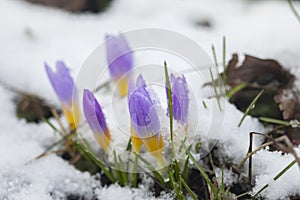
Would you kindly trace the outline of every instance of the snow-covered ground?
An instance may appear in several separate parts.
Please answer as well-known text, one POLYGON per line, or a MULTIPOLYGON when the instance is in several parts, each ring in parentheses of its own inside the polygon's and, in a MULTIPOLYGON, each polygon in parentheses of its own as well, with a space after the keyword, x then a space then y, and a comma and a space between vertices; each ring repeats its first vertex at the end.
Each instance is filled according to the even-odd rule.
MULTIPOLYGON (((75 78, 87 56, 100 44, 104 42, 104 34, 150 27, 167 29, 175 31, 185 35, 199 44, 211 56, 211 44, 215 45, 219 57, 221 58, 222 40, 224 34, 227 40, 227 61, 234 52, 251 54, 263 58, 275 58, 292 70, 300 78, 300 73, 297 69, 300 65, 300 42, 299 38, 300 26, 290 9, 286 1, 247 1, 229 0, 225 1, 217 0, 208 1, 202 0, 168 0, 164 1, 158 0, 116 0, 106 12, 99 14, 72 14, 59 10, 29 4, 19 0, 1 0, 0 5, 1 16, 0 21, 0 66, 1 70, 0 81, 25 91, 29 91, 45 98, 52 104, 59 106, 59 102, 46 76, 44 69, 44 61, 53 66, 56 60, 65 60, 75 78), (208 20, 212 23, 212 28, 205 28, 197 26, 197 21, 208 20)), ((149 199, 154 198, 147 190, 147 186, 136 189, 124 188, 114 185, 103 188, 97 179, 89 174, 80 172, 57 156, 51 155, 36 161, 31 161, 50 145, 59 139, 47 124, 27 124, 23 121, 16 118, 13 100, 14 94, 4 88, 0 87, 0 188, 0 199, 64 199, 68 194, 81 195, 88 199, 96 195, 100 199, 149 199)), ((272 182, 272 178, 292 160, 292 156, 264 150, 254 156, 253 167, 256 184, 254 192, 258 191, 264 184, 269 183, 269 187, 262 195, 269 199, 283 199, 290 195, 300 194, 300 169, 295 165, 276 182, 272 182)), ((263 132, 264 128, 254 119, 247 117, 240 129, 236 127, 243 114, 226 102, 224 129, 219 141, 223 148, 224 156, 231 158, 237 164, 246 153, 248 146, 248 132, 253 131, 263 132)), ((198 117, 205 125, 211 109, 202 109, 198 117)), ((166 194, 162 199, 173 199, 166 194)), ((300 3, 295 5, 300 11, 300 3)), ((114 123, 108 120, 108 124, 114 123)))

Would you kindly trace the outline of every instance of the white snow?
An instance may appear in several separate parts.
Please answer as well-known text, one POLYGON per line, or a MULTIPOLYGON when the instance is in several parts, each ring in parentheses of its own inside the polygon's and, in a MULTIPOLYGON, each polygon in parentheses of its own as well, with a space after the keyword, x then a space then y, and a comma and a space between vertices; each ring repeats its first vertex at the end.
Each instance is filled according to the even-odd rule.
MULTIPOLYGON (((71 69, 73 75, 76 76, 85 60, 94 49, 103 42, 105 33, 115 33, 149 27, 169 29, 184 34, 199 44, 211 56, 211 44, 215 45, 218 58, 222 56, 222 36, 226 35, 227 45, 226 59, 230 59, 232 52, 246 53, 263 58, 275 58, 290 69, 299 79, 300 75, 300 59, 298 55, 300 51, 300 42, 299 38, 300 26, 290 9, 286 1, 246 1, 229 0, 225 1, 217 0, 208 1, 202 0, 164 0, 116 0, 108 10, 100 14, 71 14, 60 10, 29 4, 19 0, 1 0, 0 5, 0 45, 0 64, 1 68, 0 81, 22 90, 34 93, 43 97, 52 104, 59 106, 58 100, 46 76, 43 63, 46 62, 53 66, 56 60, 64 60, 71 69), (209 19, 212 24, 212 28, 203 28, 196 25, 197 21, 209 19)), ((18 120, 15 116, 15 108, 12 100, 16 96, 12 92, 0 87, 0 192, 0 199, 65 199, 68 194, 81 195, 88 199, 96 196, 102 199, 155 199, 146 186, 136 189, 124 188, 114 185, 102 188, 98 180, 87 173, 80 172, 57 156, 51 155, 38 160, 32 161, 35 157, 41 153, 50 145, 59 139, 47 124, 27 124, 22 120, 18 120)), ((267 183, 271 183, 268 189, 262 193, 263 197, 270 199, 283 199, 291 195, 300 194, 300 176, 299 169, 296 165, 274 183, 270 180, 294 158, 290 155, 282 155, 278 152, 271 152, 263 150, 253 157, 255 181, 254 193, 267 183)), ((218 136, 218 146, 222 153, 221 158, 230 159, 237 165, 245 155, 248 148, 250 131, 263 132, 267 130, 255 119, 247 117, 239 129, 237 125, 243 114, 228 102, 224 102, 225 114, 222 132, 218 136)), ((200 96, 209 106, 205 109, 199 104, 199 134, 203 139, 207 148, 214 143, 215 135, 209 135, 208 131, 219 121, 213 121, 212 110, 213 100, 207 99, 203 91, 197 91, 196 97, 200 96)), ((119 128, 114 125, 115 120, 109 111, 104 110, 112 133, 119 128)), ((110 97, 106 96, 102 98, 97 96, 104 109, 110 106, 110 97)), ((120 137, 114 141, 117 146, 125 147, 124 137, 120 137)), ((234 182, 235 176, 228 176, 226 183, 234 182)), ((160 199, 173 199, 168 195, 162 195, 160 199)), ((256 137, 255 146, 259 145, 260 138, 256 137)), ((295 2, 296 7, 300 11, 300 5, 295 2)), ((193 78, 188 76, 187 80, 193 82, 193 78)), ((126 126, 127 122, 123 120, 121 124, 126 126)), ((296 84, 300 87, 299 80, 296 84)), ((50 121, 55 124, 54 120, 50 121)))

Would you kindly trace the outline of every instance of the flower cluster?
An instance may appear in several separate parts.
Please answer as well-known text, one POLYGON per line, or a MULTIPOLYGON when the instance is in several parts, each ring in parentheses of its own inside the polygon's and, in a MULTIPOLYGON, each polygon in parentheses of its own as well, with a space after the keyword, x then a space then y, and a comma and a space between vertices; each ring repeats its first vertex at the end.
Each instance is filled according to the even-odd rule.
MULTIPOLYGON (((154 90, 148 86, 141 75, 138 76, 136 81, 132 80, 133 58, 132 52, 124 36, 120 33, 118 36, 106 35, 106 46, 107 60, 112 80, 116 85, 121 96, 127 96, 128 102, 128 106, 131 122, 131 140, 134 152, 139 153, 143 145, 150 154, 153 155, 159 164, 163 165, 165 162, 163 154, 164 145, 161 130, 161 123, 156 108, 160 103, 154 90)), ((55 74, 46 63, 46 70, 53 87, 62 104, 62 109, 72 129, 76 129, 76 123, 79 119, 79 114, 78 97, 74 82, 70 75, 69 71, 63 62, 56 62, 56 72, 55 74)), ((83 110, 85 118, 97 141, 104 151, 108 153, 111 141, 111 135, 105 120, 104 114, 100 105, 91 91, 86 88, 83 93, 83 110)), ((170 77, 171 88, 172 108, 173 118, 181 124, 187 127, 189 102, 187 82, 184 76, 175 77, 172 73, 170 77)), ((166 115, 169 115, 169 107, 166 115)), ((167 98, 169 98, 168 91, 167 98)))

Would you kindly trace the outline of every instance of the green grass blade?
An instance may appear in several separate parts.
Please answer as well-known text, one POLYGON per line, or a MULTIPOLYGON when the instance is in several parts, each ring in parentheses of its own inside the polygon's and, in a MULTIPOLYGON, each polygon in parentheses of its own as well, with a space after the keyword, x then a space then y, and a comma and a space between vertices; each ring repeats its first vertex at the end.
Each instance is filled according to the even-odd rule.
POLYGON ((197 200, 199 198, 197 196, 191 189, 182 177, 180 177, 180 181, 191 196, 194 200, 197 200))
POLYGON ((217 190, 215 186, 213 184, 209 178, 209 177, 205 171, 199 164, 194 157, 190 152, 190 151, 187 150, 187 154, 196 167, 199 171, 203 177, 210 188, 212 192, 215 196, 216 198, 218 195, 217 190))
POLYGON ((226 94, 229 99, 233 97, 236 93, 243 89, 247 87, 247 84, 246 83, 242 83, 236 86, 232 89, 226 94))
POLYGON ((225 86, 227 85, 227 81, 226 70, 226 38, 227 37, 223 36, 223 64, 222 62, 223 66, 223 72, 222 77, 224 85, 225 86))
POLYGON ((212 82, 212 84, 214 91, 217 101, 218 105, 220 111, 222 111, 221 105, 220 102, 220 97, 219 97, 215 82, 213 74, 211 68, 209 68, 211 78, 212 82))
POLYGON ((148 161, 138 154, 134 153, 146 166, 151 172, 152 170, 152 172, 155 177, 161 184, 161 185, 165 186, 165 182, 162 176, 161 175, 148 161))
POLYGON ((205 109, 207 109, 207 105, 204 100, 202 100, 202 104, 205 109))
POLYGON ((170 183, 174 191, 177 198, 177 199, 181 199, 183 198, 179 198, 181 197, 180 192, 178 188, 177 183, 175 180, 173 173, 174 173, 172 168, 170 171, 169 169, 169 177, 170 183))
POLYGON ((120 165, 117 159, 116 151, 114 149, 113 153, 114 159, 114 165, 115 167, 114 172, 116 173, 117 179, 120 185, 123 186, 124 186, 124 182, 121 169, 120 165))
POLYGON ((53 130, 55 132, 59 133, 61 137, 64 137, 64 134, 51 123, 47 118, 43 118, 43 121, 47 123, 53 130))
POLYGON ((167 88, 168 102, 169 113, 170 127, 171 145, 173 158, 177 157, 176 156, 174 148, 173 128, 173 110, 172 93, 172 89, 171 87, 169 75, 166 60, 164 63, 164 67, 166 83, 167 88))
POLYGON ((289 122, 282 120, 275 119, 271 118, 263 117, 258 118, 262 121, 270 123, 272 123, 286 126, 290 126, 290 122, 289 122))
POLYGON ((219 91, 221 95, 218 96, 221 96, 222 94, 222 86, 221 88, 222 84, 222 78, 219 72, 219 67, 218 63, 215 49, 214 45, 212 45, 212 51, 215 64, 216 73, 218 78, 217 80, 218 82, 218 86, 220 91, 219 91))
POLYGON ((242 124, 244 120, 248 114, 253 108, 255 104, 262 94, 263 94, 264 90, 260 91, 262 92, 258 92, 260 93, 255 97, 246 110, 238 125, 239 128, 242 124))
POLYGON ((296 9, 292 3, 292 1, 290 0, 288 0, 289 5, 292 11, 300 23, 300 16, 296 9))
MULTIPOLYGON (((285 168, 278 173, 273 179, 275 181, 277 180, 285 173, 298 161, 296 159, 294 160, 288 164, 285 168)), ((252 199, 256 199, 257 196, 269 186, 269 184, 267 184, 257 192, 252 198, 252 199)))
POLYGON ((121 158, 119 154, 118 156, 119 164, 122 177, 122 178, 124 182, 125 187, 127 184, 128 186, 128 175, 124 167, 125 165, 125 164, 121 158))
POLYGON ((131 186, 135 188, 137 187, 137 183, 138 175, 137 171, 138 163, 138 158, 139 157, 135 156, 134 163, 133 167, 132 180, 131 186))
POLYGON ((103 164, 101 160, 100 160, 92 153, 80 143, 78 142, 74 142, 75 145, 78 149, 83 155, 84 156, 86 156, 96 163, 102 171, 107 177, 111 182, 115 183, 115 179, 111 172, 107 169, 104 163, 103 164))
POLYGON ((126 151, 131 151, 132 149, 131 138, 130 138, 127 144, 126 151))

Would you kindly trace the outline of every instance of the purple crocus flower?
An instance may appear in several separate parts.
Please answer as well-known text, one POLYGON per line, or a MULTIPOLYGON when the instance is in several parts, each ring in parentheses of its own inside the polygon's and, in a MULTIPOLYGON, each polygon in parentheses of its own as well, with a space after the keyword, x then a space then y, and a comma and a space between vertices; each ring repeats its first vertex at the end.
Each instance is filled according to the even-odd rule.
POLYGON ((54 73, 52 70, 46 63, 45 65, 46 71, 50 81, 62 105, 62 108, 63 112, 67 119, 73 131, 76 127, 76 122, 78 122, 79 118, 79 114, 78 97, 76 88, 73 80, 70 74, 69 70, 66 66, 63 61, 57 61, 56 64, 56 70, 54 73))
MULTIPOLYGON (((188 119, 188 111, 189 105, 188 90, 187 83, 185 78, 183 75, 180 77, 176 77, 172 74, 171 73, 170 81, 172 93, 172 102, 173 118, 182 124, 186 124, 188 119)), ((166 89, 167 93, 167 99, 169 99, 168 95, 168 91, 166 89)), ((169 107, 168 109, 168 116, 169 114, 169 107)))
POLYGON ((97 141, 104 150, 106 152, 107 152, 110 144, 111 136, 105 121, 105 118, 103 113, 101 107, 91 91, 90 91, 86 89, 84 90, 83 99, 83 108, 85 117, 88 124, 94 134, 95 137, 97 141))
MULTIPOLYGON (((138 137, 145 145, 148 151, 160 162, 164 161, 162 153, 163 145, 162 137, 160 133, 160 121, 155 107, 159 102, 155 99, 157 99, 156 95, 152 89, 147 86, 142 76, 143 75, 139 75, 135 84, 132 82, 130 82, 128 93, 128 99, 129 111, 132 125, 134 133, 131 135, 138 137)), ((134 147, 136 145, 133 143, 134 147)))
POLYGON ((106 48, 107 60, 109 67, 110 75, 117 85, 119 92, 121 96, 126 96, 128 89, 128 84, 131 77, 131 71, 133 67, 133 57, 132 52, 125 38, 122 34, 117 35, 119 36, 107 35, 106 36, 106 48))

